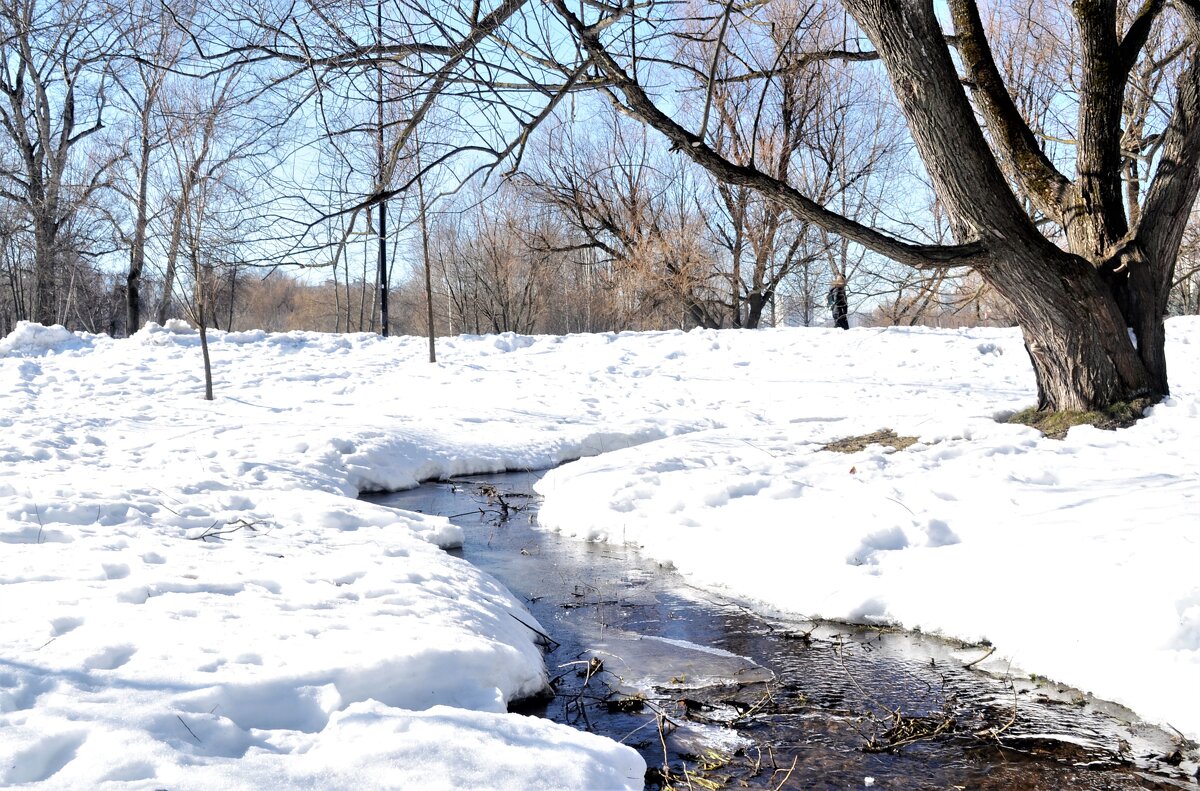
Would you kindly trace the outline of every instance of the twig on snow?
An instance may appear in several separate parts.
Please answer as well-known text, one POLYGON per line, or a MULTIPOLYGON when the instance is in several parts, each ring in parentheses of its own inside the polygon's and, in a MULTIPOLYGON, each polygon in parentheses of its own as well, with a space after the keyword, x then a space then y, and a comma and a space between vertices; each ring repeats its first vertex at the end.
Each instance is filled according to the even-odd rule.
POLYGON ((258 532, 259 528, 263 523, 258 521, 252 522, 243 519, 239 519, 234 521, 224 523, 221 529, 216 529, 218 525, 222 524, 219 520, 215 522, 201 534, 196 536, 190 537, 189 540, 206 540, 213 538, 220 540, 229 540, 223 536, 245 529, 254 532, 258 532))
POLYGON ((189 733, 199 744, 203 742, 187 724, 180 715, 177 714, 177 718, 189 733))

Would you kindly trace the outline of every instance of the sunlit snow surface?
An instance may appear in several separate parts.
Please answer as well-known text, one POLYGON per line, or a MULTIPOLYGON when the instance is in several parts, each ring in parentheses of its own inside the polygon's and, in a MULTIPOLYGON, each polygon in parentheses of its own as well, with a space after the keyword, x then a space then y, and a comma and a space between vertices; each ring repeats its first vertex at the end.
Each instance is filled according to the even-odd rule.
POLYGON ((644 766, 633 750, 549 722, 505 713, 507 701, 538 691, 547 678, 526 612, 498 583, 439 549, 462 541, 458 529, 441 520, 355 502, 358 490, 407 487, 430 477, 547 466, 585 455, 543 480, 542 524, 590 538, 636 542, 698 581, 806 615, 890 622, 995 642, 994 667, 1020 666, 1130 705, 1148 718, 1200 733, 1200 320, 1172 320, 1168 328, 1173 397, 1136 427, 1113 433, 1078 427, 1061 443, 992 418, 1033 403, 1033 376, 1016 330, 782 330, 541 337, 464 337, 439 341, 439 364, 426 363, 424 340, 356 335, 212 333, 217 401, 203 402, 198 335, 152 325, 127 341, 24 325, 0 343, 0 785, 30 782, 49 788, 639 788, 644 766), (882 428, 920 437, 920 444, 895 454, 877 446, 849 456, 819 450, 824 442, 882 428))

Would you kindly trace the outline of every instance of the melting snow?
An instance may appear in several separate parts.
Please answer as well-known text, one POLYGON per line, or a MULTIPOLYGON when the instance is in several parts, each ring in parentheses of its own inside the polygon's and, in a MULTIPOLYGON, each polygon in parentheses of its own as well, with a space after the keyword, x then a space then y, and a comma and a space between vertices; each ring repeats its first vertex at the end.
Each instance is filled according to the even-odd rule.
POLYGON ((433 477, 547 467, 584 456, 543 479, 543 524, 590 539, 633 542, 702 583, 807 615, 915 625, 997 644, 994 659, 1075 684, 1196 736, 1200 728, 1200 369, 1188 346, 1200 333, 1200 320, 1167 325, 1174 395, 1134 428, 1115 433, 1077 427, 1060 443, 991 418, 1031 404, 1033 379, 1016 330, 786 330, 442 339, 436 366, 424 362, 425 340, 359 335, 212 333, 217 401, 202 401, 199 337, 184 325, 148 326, 128 341, 24 324, 0 343, 0 782, 50 788, 641 788, 644 763, 630 748, 542 720, 505 713, 507 702, 542 689, 546 672, 523 606, 487 575, 441 550, 462 543, 462 532, 445 520, 357 502, 360 490, 404 488, 433 477), (849 456, 820 450, 826 442, 885 428, 920 439, 904 452, 873 446, 849 456))

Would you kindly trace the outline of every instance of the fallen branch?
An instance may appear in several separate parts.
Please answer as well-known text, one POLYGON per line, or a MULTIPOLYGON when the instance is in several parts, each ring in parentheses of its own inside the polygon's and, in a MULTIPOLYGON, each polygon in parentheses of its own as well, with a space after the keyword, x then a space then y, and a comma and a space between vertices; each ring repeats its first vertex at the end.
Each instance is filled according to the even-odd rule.
MULTIPOLYGON (((773 791, 780 791, 790 777, 797 765, 798 761, 798 756, 795 756, 791 766, 786 772, 783 777, 777 785, 775 785, 773 791)), ((775 775, 781 770, 776 769, 775 775)), ((773 774, 772 781, 774 778, 773 774)))
POLYGON ((510 612, 509 615, 519 623, 532 631, 546 641, 547 646, 553 644, 554 648, 550 649, 551 652, 561 646, 559 642, 555 640, 546 633, 536 628, 510 612))
POLYGON ((996 649, 994 645, 989 647, 987 651, 983 655, 971 662, 964 665, 964 669, 969 669, 986 659, 994 653, 996 649))
POLYGON ((993 740, 999 743, 999 737, 1016 723, 1018 715, 1018 699, 1016 687, 1012 684, 1013 698, 1012 715, 1005 724, 998 728, 994 727, 975 732, 973 735, 977 738, 989 740, 993 740))
POLYGON ((190 537, 189 540, 206 540, 213 538, 220 540, 229 540, 223 536, 245 529, 254 532, 258 532, 258 526, 265 523, 258 521, 251 522, 244 519, 240 519, 222 524, 219 520, 215 522, 199 535, 190 537), (216 529, 218 525, 222 525, 221 529, 216 529))

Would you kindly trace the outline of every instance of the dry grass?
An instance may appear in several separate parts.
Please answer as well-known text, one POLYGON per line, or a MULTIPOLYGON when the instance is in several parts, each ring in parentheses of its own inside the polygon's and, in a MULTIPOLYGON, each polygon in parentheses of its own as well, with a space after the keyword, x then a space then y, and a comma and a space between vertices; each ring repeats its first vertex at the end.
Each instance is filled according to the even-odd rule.
POLYGON ((1006 422, 1030 426, 1039 430, 1049 439, 1063 439, 1072 427, 1079 425, 1090 425, 1103 430, 1113 430, 1130 427, 1143 417, 1146 409, 1156 401, 1149 398, 1140 398, 1126 402, 1119 402, 1102 410, 1082 412, 1072 411, 1039 411, 1035 408, 1030 408, 1017 413, 1008 418, 1006 422))
POLYGON ((892 448, 897 451, 906 449, 918 441, 917 437, 898 436, 892 429, 882 429, 872 433, 839 439, 822 446, 822 450, 831 451, 848 454, 861 451, 873 444, 877 444, 892 448))

